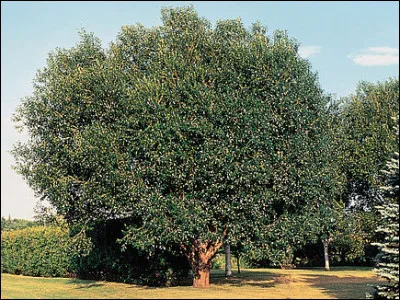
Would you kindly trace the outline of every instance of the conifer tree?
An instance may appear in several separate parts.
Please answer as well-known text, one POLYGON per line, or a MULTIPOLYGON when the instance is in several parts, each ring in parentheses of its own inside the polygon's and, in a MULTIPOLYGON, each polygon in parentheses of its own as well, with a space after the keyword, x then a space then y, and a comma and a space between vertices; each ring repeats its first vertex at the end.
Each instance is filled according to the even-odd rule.
MULTIPOLYGON (((381 256, 377 269, 378 275, 388 280, 387 284, 377 286, 373 295, 375 299, 399 299, 399 153, 395 152, 392 158, 387 162, 386 169, 382 171, 387 175, 387 183, 381 189, 385 195, 385 203, 376 207, 381 216, 381 225, 377 228, 376 232, 382 235, 382 242, 373 244, 378 246, 380 251, 379 256, 381 256)), ((397 143, 399 130, 397 124, 396 131, 397 143)))

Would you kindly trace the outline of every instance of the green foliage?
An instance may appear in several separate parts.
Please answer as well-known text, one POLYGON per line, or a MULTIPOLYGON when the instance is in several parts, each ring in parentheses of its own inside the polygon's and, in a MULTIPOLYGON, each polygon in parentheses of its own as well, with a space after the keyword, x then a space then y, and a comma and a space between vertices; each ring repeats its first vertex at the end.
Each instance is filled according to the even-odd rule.
POLYGON ((369 244, 376 242, 380 238, 374 231, 380 220, 374 206, 383 202, 383 192, 379 188, 385 181, 385 177, 380 170, 384 167, 387 159, 398 147, 398 139, 391 129, 396 123, 393 118, 399 111, 399 83, 398 78, 376 83, 360 82, 354 95, 344 98, 340 106, 333 112, 336 117, 335 128, 336 132, 334 142, 336 151, 337 163, 341 173, 345 176, 345 185, 339 198, 345 205, 350 218, 348 223, 352 223, 351 218, 357 220, 350 235, 344 236, 339 232, 332 245, 333 259, 343 256, 340 260, 350 261, 354 259, 360 263, 366 263, 371 262, 371 255, 377 250, 369 244), (366 252, 360 257, 362 246, 366 252), (343 257, 344 252, 349 253, 343 257), (342 252, 341 256, 338 252, 342 252))
POLYGON ((65 227, 59 227, 49 226, 47 227, 39 226, 11 231, 2 231, 1 238, 1 272, 26 275, 31 276, 42 276, 61 277, 68 275, 70 264, 70 241, 68 229, 65 227))
POLYGON ((365 231, 364 218, 363 213, 356 214, 352 212, 346 211, 341 207, 328 208, 322 205, 315 209, 305 210, 300 214, 283 215, 275 222, 265 228, 264 234, 257 245, 252 248, 249 254, 254 266, 279 266, 283 268, 293 267, 297 265, 308 266, 312 266, 321 265, 323 254, 322 241, 329 239, 330 243, 330 260, 333 265, 354 264, 371 264, 373 257, 367 257, 364 252, 366 244, 371 241, 367 240, 369 233, 365 231))
POLYGON ((198 241, 221 241, 228 231, 231 242, 250 239, 262 228, 287 210, 297 211, 307 202, 316 202, 334 182, 325 161, 328 155, 321 156, 326 140, 321 147, 327 102, 308 61, 297 55, 298 43, 281 30, 268 37, 266 28, 257 23, 248 31, 239 20, 221 20, 213 28, 191 8, 162 9, 162 26, 147 28, 141 25, 125 26, 107 51, 102 50, 100 41, 91 34, 83 33, 81 42, 73 49, 58 49, 48 56, 47 66, 36 75, 33 95, 25 99, 14 117, 31 135, 29 143, 16 145, 13 152, 17 162, 16 168, 38 194, 47 199, 68 222, 88 223, 135 215, 140 219, 139 224, 128 224, 123 241, 140 249, 150 249, 180 244, 188 248, 198 241))
POLYGON ((382 199, 379 189, 385 182, 385 178, 381 172, 385 165, 387 159, 398 147, 398 139, 396 139, 392 129, 396 124, 394 118, 399 110, 399 83, 398 78, 376 83, 360 82, 357 88, 356 94, 345 99, 343 105, 340 115, 341 121, 339 136, 338 152, 340 153, 342 162, 342 171, 346 176, 348 184, 344 199, 357 210, 371 210, 375 205, 380 203, 382 199))
MULTIPOLYGON (((387 163, 386 168, 384 171, 387 177, 386 185, 381 187, 381 188, 385 195, 385 202, 381 205, 376 207, 381 216, 380 224, 376 230, 377 233, 381 234, 382 240, 376 244, 379 248, 380 252, 379 254, 380 258, 377 270, 379 276, 388 280, 386 285, 377 286, 375 291, 374 298, 379 299, 399 299, 399 202, 400 198, 399 187, 400 180, 399 173, 399 153, 395 152, 392 158, 387 163)), ((397 143, 398 141, 399 127, 397 123, 396 131, 397 143)))
POLYGON ((252 259, 256 265, 264 266, 266 262, 270 266, 279 266, 283 268, 293 267, 294 252, 305 242, 305 236, 311 228, 306 228, 305 221, 306 220, 303 216, 295 215, 282 215, 276 222, 266 228, 265 235, 259 240, 263 243, 252 249, 252 259))
POLYGON ((119 249, 141 253, 147 257, 148 276, 142 281, 168 285, 173 284, 175 273, 168 252, 191 253, 194 245, 209 242, 218 244, 226 239, 231 245, 247 245, 251 256, 284 266, 293 264, 296 253, 312 243, 331 240, 333 259, 351 262, 359 258, 367 240, 373 240, 374 212, 344 211, 345 205, 352 200, 362 208, 371 208, 383 178, 379 171, 396 144, 390 129, 394 121, 390 119, 398 109, 399 90, 398 79, 376 84, 361 82, 356 94, 341 107, 329 103, 332 99, 323 93, 309 63, 298 55, 298 43, 280 30, 269 36, 266 29, 258 23, 246 30, 240 20, 220 20, 214 27, 191 8, 163 8, 161 26, 146 29, 143 25, 125 26, 108 49, 102 49, 101 42, 92 34, 81 32, 81 41, 72 49, 57 49, 49 55, 46 66, 36 74, 33 95, 24 99, 13 119, 30 134, 29 142, 16 144, 13 151, 17 170, 41 198, 48 201, 55 210, 52 214, 39 206, 37 219, 44 224, 56 222, 55 216, 62 216, 71 227, 73 250, 77 258, 75 268, 89 276, 112 276, 119 274, 128 281, 138 274, 124 267, 125 256, 119 249), (103 225, 112 220, 124 220, 109 243, 97 248, 101 240, 95 240, 103 225))
POLYGON ((87 238, 89 238, 92 246, 90 251, 85 256, 75 257, 72 262, 72 268, 77 274, 79 278, 85 279, 113 281, 154 286, 169 286, 176 285, 180 280, 188 275, 189 266, 185 257, 173 255, 166 251, 158 250, 151 254, 128 246, 125 251, 121 251, 121 246, 117 241, 122 235, 123 224, 129 220, 111 220, 105 223, 99 223, 86 231, 87 238))
POLYGON ((10 217, 6 218, 2 216, 1 219, 1 231, 6 231, 22 229, 40 225, 38 223, 33 221, 21 219, 13 219, 10 217))
POLYGON ((121 236, 121 230, 123 226, 119 220, 92 228, 75 227, 70 229, 66 226, 38 226, 21 230, 3 231, 1 241, 1 271, 5 273, 28 275, 28 276, 63 277, 73 274, 82 279, 89 279, 127 282, 155 286, 171 286, 177 284, 180 279, 187 276, 189 268, 186 258, 175 256, 165 251, 158 251, 152 254, 141 252, 131 247, 122 253, 121 248, 116 239, 121 236))
MULTIPOLYGON (((212 263, 212 268, 215 269, 221 270, 225 268, 225 255, 223 251, 218 253, 217 253, 212 263)), ((240 263, 240 268, 251 268, 254 266, 248 260, 248 259, 245 253, 241 253, 240 260, 239 265, 240 263)), ((231 258, 232 269, 234 272, 236 268, 237 270, 237 257, 234 255, 232 255, 231 258)))
POLYGON ((336 226, 335 230, 332 234, 332 241, 330 245, 330 259, 333 265, 338 264, 342 265, 359 264, 366 264, 371 263, 369 258, 365 255, 365 247, 367 243, 366 238, 368 233, 364 232, 363 224, 359 216, 350 212, 344 212, 341 217, 336 220, 336 226))
MULTIPOLYGON (((356 95, 351 98, 345 99, 343 103, 331 102, 328 108, 329 113, 324 131, 327 142, 320 144, 322 164, 318 166, 320 170, 312 168, 316 165, 310 165, 311 171, 319 174, 319 178, 326 178, 320 185, 328 187, 328 191, 321 189, 313 189, 322 193, 318 203, 309 202, 308 208, 302 210, 305 220, 298 223, 300 227, 296 227, 296 222, 291 222, 291 226, 295 226, 293 230, 301 232, 306 228, 307 235, 302 239, 300 233, 296 240, 307 241, 308 244, 328 239, 330 241, 331 259, 333 263, 355 262, 362 263, 371 262, 371 258, 364 252, 376 238, 373 232, 377 219, 376 212, 370 209, 379 194, 378 187, 382 179, 378 171, 384 163, 388 154, 397 147, 391 127, 394 123, 391 118, 398 110, 398 94, 399 88, 398 79, 391 79, 383 83, 374 84, 365 82, 359 84, 356 95)), ((301 247, 294 248, 292 243, 286 243, 300 252, 301 247)))

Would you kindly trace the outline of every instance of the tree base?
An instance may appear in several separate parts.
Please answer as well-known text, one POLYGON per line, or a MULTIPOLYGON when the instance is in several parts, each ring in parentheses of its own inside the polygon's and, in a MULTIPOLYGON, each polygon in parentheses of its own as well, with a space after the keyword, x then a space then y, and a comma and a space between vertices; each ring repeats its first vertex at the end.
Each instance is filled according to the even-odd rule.
POLYGON ((198 274, 195 275, 193 282, 193 287, 196 288, 208 288, 209 286, 209 277, 210 273, 209 270, 206 270, 202 271, 198 271, 198 274))

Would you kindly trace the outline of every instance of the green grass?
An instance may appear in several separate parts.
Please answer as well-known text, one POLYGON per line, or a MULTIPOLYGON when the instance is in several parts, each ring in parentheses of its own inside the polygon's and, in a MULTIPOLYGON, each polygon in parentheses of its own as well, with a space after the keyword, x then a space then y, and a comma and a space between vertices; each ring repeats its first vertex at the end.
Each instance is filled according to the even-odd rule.
POLYGON ((180 286, 168 288, 154 288, 129 284, 100 281, 92 281, 62 278, 42 278, 5 274, 1 274, 1 298, 5 299, 20 298, 28 298, 32 299, 47 298, 69 299, 74 298, 99 299, 122 298, 171 298, 175 299, 238 298, 291 299, 365 299, 365 293, 373 290, 368 284, 374 285, 383 281, 376 276, 372 268, 335 267, 330 271, 326 271, 321 268, 285 270, 277 269, 244 269, 241 274, 234 273, 234 277, 230 279, 225 279, 223 270, 212 270, 210 289, 195 289, 191 287, 189 282, 180 286))

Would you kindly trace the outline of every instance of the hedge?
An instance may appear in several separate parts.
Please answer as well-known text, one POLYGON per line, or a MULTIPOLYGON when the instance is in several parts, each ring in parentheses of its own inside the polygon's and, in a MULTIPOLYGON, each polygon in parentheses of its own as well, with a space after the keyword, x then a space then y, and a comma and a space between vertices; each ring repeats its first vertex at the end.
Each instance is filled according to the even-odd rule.
POLYGON ((20 274, 30 276, 61 277, 68 276, 70 268, 70 256, 68 255, 70 247, 70 241, 68 228, 53 226, 37 226, 34 227, 10 231, 2 231, 1 236, 1 272, 15 274, 20 274))
POLYGON ((9 231, 2 231, 1 242, 1 273, 20 274, 29 276, 62 277, 75 276, 82 279, 104 280, 133 283, 154 286, 170 286, 176 284, 188 275, 189 266, 185 257, 174 255, 165 251, 157 251, 151 254, 129 247, 121 253, 121 246, 116 240, 122 236, 123 220, 113 220, 102 224, 98 224, 86 233, 87 240, 82 239, 77 243, 75 232, 66 226, 41 226, 9 231), (83 246, 87 241, 91 245, 90 250, 85 255, 81 255, 87 247, 83 246), (71 238, 71 233, 76 238, 71 238))

